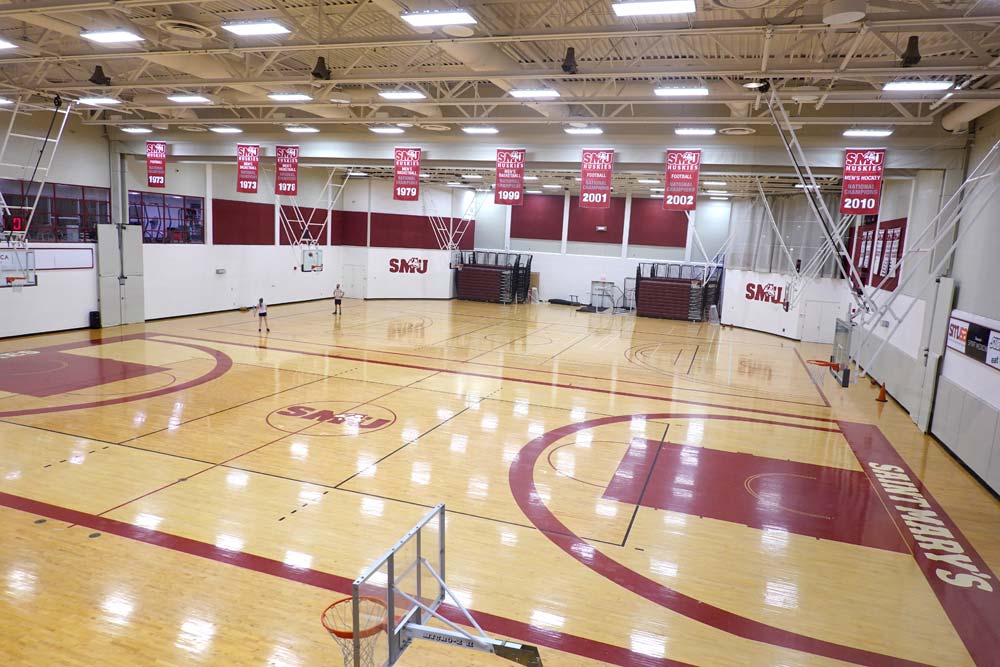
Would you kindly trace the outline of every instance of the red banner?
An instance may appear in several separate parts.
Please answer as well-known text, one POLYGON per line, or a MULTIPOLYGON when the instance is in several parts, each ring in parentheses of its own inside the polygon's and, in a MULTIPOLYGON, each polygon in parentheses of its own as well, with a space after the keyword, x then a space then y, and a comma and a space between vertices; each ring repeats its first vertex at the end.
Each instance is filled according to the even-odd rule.
POLYGON ((581 190, 579 204, 581 208, 610 208, 614 155, 614 149, 583 149, 581 169, 581 190))
POLYGON ((258 190, 258 174, 259 156, 260 152, 259 145, 237 144, 237 192, 241 193, 256 194, 258 190))
POLYGON ((667 150, 664 187, 663 209, 670 211, 694 211, 696 207, 697 192, 700 166, 701 149, 693 150, 667 150))
POLYGON ((299 146, 278 145, 275 152, 276 166, 275 195, 297 196, 297 175, 299 156, 299 146))
POLYGON ((525 158, 525 149, 498 149, 496 159, 496 182, 494 194, 494 201, 496 205, 506 205, 519 206, 523 204, 523 193, 525 158))
POLYGON ((875 215, 879 213, 882 181, 885 159, 885 149, 846 149, 845 153, 840 214, 875 215))
POLYGON ((421 148, 404 148, 396 147, 394 153, 394 180, 393 199, 397 201, 419 201, 419 182, 421 148))
POLYGON ((167 151, 166 142, 158 141, 147 141, 146 146, 147 170, 147 187, 165 188, 165 179, 167 151))

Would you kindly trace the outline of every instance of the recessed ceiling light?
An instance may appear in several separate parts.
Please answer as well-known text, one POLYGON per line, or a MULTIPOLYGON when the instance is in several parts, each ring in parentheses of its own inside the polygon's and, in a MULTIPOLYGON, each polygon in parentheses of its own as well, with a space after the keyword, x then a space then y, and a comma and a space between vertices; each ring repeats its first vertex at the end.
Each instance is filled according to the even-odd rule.
POLYGON ((400 123, 396 123, 396 126, 405 129, 413 127, 413 123, 406 122, 402 122, 400 123))
POLYGON ((467 10, 459 9, 436 11, 401 13, 400 18, 415 27, 431 27, 453 25, 466 25, 475 24, 476 20, 467 10))
POLYGON ((614 3, 612 7, 617 17, 645 16, 691 13, 696 11, 694 0, 637 0, 637 1, 614 3))
POLYGON ((661 182, 657 179, 639 179, 638 178, 637 183, 642 184, 650 184, 657 185, 661 182))
POLYGON ((849 137, 878 138, 887 137, 893 134, 893 129, 870 129, 857 128, 845 130, 842 136, 849 137))
POLYGON ((120 104, 121 101, 113 98, 105 97, 91 97, 87 98, 81 98, 77 101, 81 104, 90 105, 113 105, 120 104))
POLYGON ((727 186, 727 182, 723 181, 704 181, 701 185, 708 186, 714 186, 723 187, 727 186))
POLYGON ((462 177, 463 179, 472 180, 482 180, 482 176, 477 174, 463 174, 462 177))
POLYGON ((269 93, 268 96, 271 100, 288 102, 299 101, 310 101, 313 99, 310 95, 302 93, 269 93))
POLYGON ((494 127, 487 127, 471 126, 469 127, 463 127, 462 130, 464 133, 471 134, 477 134, 490 135, 498 133, 498 129, 494 127))
POLYGON ((200 95, 177 94, 179 95, 171 95, 167 97, 168 100, 177 103, 187 104, 204 103, 211 103, 210 98, 200 95))
POLYGON ((369 130, 374 133, 379 134, 403 134, 404 132, 403 128, 393 127, 383 127, 370 127, 369 130))
POLYGON ((895 81, 884 84, 883 91, 908 92, 933 91, 949 90, 954 85, 952 81, 931 81, 906 80, 902 81, 895 81))
POLYGON ((603 130, 598 127, 568 127, 564 128, 564 132, 571 135, 599 135, 603 134, 603 130))
POLYGON ((212 127, 209 129, 213 132, 221 134, 231 134, 242 133, 241 128, 222 126, 217 127, 212 127))
POLYGON ((152 133, 152 129, 140 127, 123 127, 119 129, 123 132, 133 134, 147 134, 152 133))
POLYGON ((564 187, 563 186, 556 184, 545 184, 544 183, 543 188, 548 189, 561 189, 564 187))
POLYGON ((0 49, 8 49, 17 48, 19 46, 6 40, 0 39, 0 49))
POLYGON ((239 36, 254 36, 267 35, 286 34, 290 32, 288 28, 275 21, 269 20, 262 21, 248 21, 224 23, 221 25, 222 29, 239 36))
POLYGON ((410 90, 395 90, 391 91, 383 91, 379 92, 379 96, 388 100, 416 100, 425 99, 426 97, 422 92, 410 90))
POLYGON ((143 41, 143 37, 125 29, 112 29, 114 30, 91 31, 82 32, 80 36, 85 39, 98 43, 104 44, 143 41))
POLYGON ((551 89, 514 89, 509 91, 511 95, 516 98, 540 99, 553 98, 561 97, 558 91, 551 89))
POLYGON ((286 131, 293 133, 318 133, 320 130, 317 128, 309 126, 285 126, 286 131))
POLYGON ((730 197, 724 196, 712 196, 708 198, 711 200, 720 201, 728 201, 730 197))
POLYGON ((674 131, 675 134, 681 136, 709 136, 717 134, 715 128, 676 128, 674 131))
POLYGON ((682 97, 705 96, 709 95, 709 90, 704 87, 659 87, 653 90, 657 96, 666 97, 682 97))
POLYGON ((538 176, 530 175, 525 175, 523 178, 524 181, 536 181, 540 178, 538 176))
POLYGON ((527 189, 529 190, 525 190, 526 194, 543 194, 542 190, 532 189, 527 189))

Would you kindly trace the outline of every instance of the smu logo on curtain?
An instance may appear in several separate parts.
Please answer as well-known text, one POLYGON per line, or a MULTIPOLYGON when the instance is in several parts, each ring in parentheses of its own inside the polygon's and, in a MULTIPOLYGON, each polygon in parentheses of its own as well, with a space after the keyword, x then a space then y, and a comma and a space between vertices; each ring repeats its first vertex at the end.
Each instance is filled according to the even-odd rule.
POLYGON ((751 282, 747 282, 745 290, 745 298, 749 300, 780 304, 784 303, 782 287, 769 283, 765 285, 751 282))
POLYGON ((427 272, 428 268, 428 260, 415 257, 406 259, 393 258, 389 260, 389 273, 416 273, 423 274, 427 272))

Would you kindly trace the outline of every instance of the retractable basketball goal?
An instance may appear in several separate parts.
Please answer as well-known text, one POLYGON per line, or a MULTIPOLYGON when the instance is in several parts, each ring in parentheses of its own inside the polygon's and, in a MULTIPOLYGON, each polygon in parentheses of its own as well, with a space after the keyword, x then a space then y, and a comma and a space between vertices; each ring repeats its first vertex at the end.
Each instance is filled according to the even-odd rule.
POLYGON ((341 648, 344 667, 388 667, 395 664, 406 649, 417 639, 493 654, 527 667, 543 667, 537 647, 489 637, 445 582, 445 504, 439 504, 425 516, 391 548, 353 582, 351 595, 338 599, 325 609, 321 619, 324 627, 341 648))

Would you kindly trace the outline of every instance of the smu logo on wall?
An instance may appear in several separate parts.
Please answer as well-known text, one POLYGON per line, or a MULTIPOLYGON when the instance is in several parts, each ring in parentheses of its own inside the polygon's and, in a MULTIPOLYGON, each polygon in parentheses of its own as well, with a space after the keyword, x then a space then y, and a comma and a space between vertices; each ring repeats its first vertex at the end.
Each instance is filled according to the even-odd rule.
POLYGON ((415 257, 407 259, 393 258, 389 260, 389 273, 414 273, 423 274, 427 272, 428 268, 428 260, 415 257))
POLYGON ((745 289, 745 298, 748 300, 780 304, 784 304, 783 293, 783 288, 772 283, 762 284, 747 282, 745 289))

